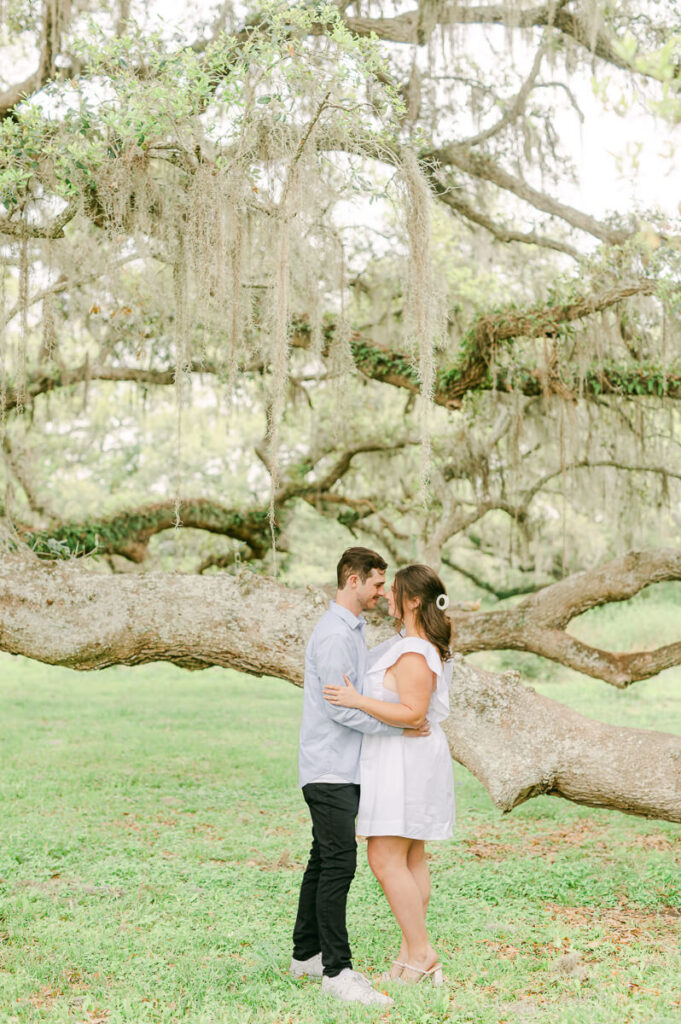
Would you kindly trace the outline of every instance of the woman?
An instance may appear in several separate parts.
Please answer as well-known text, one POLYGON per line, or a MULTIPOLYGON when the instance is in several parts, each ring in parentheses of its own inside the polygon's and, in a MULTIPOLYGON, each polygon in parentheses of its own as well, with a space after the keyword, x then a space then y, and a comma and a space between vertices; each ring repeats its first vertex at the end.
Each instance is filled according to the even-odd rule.
POLYGON ((452 669, 444 664, 449 657, 450 622, 444 612, 449 602, 440 577, 425 565, 412 565, 398 571, 388 594, 389 612, 403 633, 372 649, 363 696, 346 680, 347 686, 328 685, 324 690, 324 698, 337 705, 358 708, 388 724, 408 728, 419 727, 427 717, 431 730, 430 735, 415 742, 400 734, 363 736, 360 767, 362 780, 357 832, 368 838, 368 861, 388 900, 403 936, 400 951, 386 979, 413 982, 430 978, 434 985, 443 984, 442 969, 428 936, 425 921, 430 892, 430 880, 424 841, 451 838, 454 821, 454 789, 451 757, 445 736, 439 724, 449 714, 448 689, 452 669))

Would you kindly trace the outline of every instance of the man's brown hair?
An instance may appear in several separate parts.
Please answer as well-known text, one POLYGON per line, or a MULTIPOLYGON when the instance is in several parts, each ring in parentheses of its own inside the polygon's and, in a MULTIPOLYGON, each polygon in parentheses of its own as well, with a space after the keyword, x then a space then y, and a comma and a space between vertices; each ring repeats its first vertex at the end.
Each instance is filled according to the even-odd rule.
POLYGON ((360 578, 364 583, 372 570, 385 571, 388 563, 376 552, 364 547, 351 547, 344 551, 337 565, 337 578, 339 591, 344 588, 349 576, 356 573, 360 578))

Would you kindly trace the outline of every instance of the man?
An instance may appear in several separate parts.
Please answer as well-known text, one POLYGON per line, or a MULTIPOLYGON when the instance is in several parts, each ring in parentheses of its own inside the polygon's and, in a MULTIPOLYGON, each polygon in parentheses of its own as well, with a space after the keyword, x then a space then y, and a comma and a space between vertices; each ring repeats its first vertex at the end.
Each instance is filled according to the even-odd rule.
MULTIPOLYGON (((345 1001, 389 1005, 393 1000, 374 990, 366 977, 353 970, 346 925, 346 899, 356 868, 355 820, 359 804, 359 764, 362 733, 401 733, 358 710, 335 706, 322 698, 323 687, 330 683, 343 684, 345 673, 357 689, 362 690, 367 660, 365 621, 360 612, 373 608, 384 593, 386 562, 374 551, 361 547, 347 548, 337 565, 337 596, 312 632, 306 651, 304 688, 299 759, 299 782, 311 814, 313 840, 309 861, 303 878, 293 939, 294 947, 290 970, 293 976, 322 977, 322 991, 345 1001)), ((428 735, 427 722, 421 730, 409 730, 410 734, 428 735)))

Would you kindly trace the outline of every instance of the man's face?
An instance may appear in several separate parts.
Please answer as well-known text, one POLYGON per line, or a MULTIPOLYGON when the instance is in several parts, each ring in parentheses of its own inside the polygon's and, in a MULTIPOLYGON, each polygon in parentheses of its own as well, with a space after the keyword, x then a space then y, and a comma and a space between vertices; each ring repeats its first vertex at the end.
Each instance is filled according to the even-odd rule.
POLYGON ((364 582, 357 576, 356 595, 362 610, 368 610, 374 608, 379 598, 385 596, 384 588, 385 580, 385 571, 372 569, 364 582))

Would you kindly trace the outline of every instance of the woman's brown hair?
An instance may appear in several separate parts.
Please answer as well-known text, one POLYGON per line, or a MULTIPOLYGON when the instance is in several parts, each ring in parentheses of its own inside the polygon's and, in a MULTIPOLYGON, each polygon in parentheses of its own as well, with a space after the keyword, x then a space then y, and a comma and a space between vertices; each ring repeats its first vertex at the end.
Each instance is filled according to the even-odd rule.
POLYGON ((450 645, 451 623, 444 610, 437 606, 437 598, 441 595, 446 595, 446 588, 437 574, 427 565, 413 564, 397 571, 394 578, 394 592, 396 609, 400 622, 404 619, 404 598, 412 600, 418 598, 420 603, 415 610, 416 622, 423 630, 427 638, 436 648, 444 661, 451 657, 450 645))

